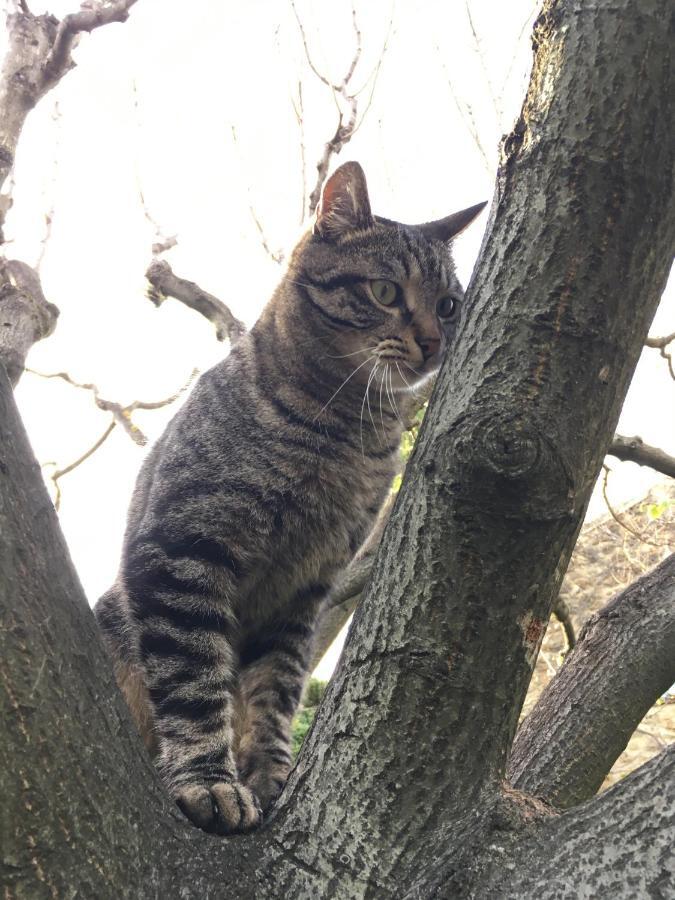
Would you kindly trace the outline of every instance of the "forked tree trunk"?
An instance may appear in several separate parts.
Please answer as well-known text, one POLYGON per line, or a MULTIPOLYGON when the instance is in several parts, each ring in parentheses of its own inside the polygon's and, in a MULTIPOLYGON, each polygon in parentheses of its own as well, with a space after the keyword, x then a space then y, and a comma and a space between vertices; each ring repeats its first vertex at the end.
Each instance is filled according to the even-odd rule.
POLYGON ((263 830, 246 838, 217 839, 190 828, 164 796, 123 708, 4 379, 0 412, 0 512, 3 621, 0 630, 0 680, 4 728, 0 745, 2 872, 5 897, 187 898, 320 897, 666 897, 672 889, 672 844, 675 833, 674 752, 666 752, 607 794, 559 814, 543 803, 503 785, 506 764, 539 643, 669 269, 675 235, 672 43, 675 11, 667 0, 547 0, 535 27, 535 65, 522 114, 504 149, 490 221, 458 338, 440 374, 429 411, 336 675, 277 809, 263 830))

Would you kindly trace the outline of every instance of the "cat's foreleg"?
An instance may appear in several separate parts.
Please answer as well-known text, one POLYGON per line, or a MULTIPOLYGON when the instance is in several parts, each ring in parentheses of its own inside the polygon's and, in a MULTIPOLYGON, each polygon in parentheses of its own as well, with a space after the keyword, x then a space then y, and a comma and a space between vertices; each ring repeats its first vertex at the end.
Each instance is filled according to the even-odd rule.
POLYGON ((311 657, 311 644, 313 626, 304 621, 286 622, 276 630, 262 630, 247 639, 242 649, 240 680, 240 694, 243 711, 239 728, 239 741, 237 758, 241 779, 257 795, 264 812, 270 808, 283 788, 292 764, 290 748, 291 722, 299 702, 311 657))
POLYGON ((135 621, 138 640, 138 656, 142 666, 153 714, 158 750, 155 762, 167 788, 188 817, 202 829, 219 833, 247 831, 261 822, 261 809, 255 794, 239 780, 233 752, 233 695, 236 685, 236 655, 233 646, 237 626, 230 608, 216 589, 212 568, 193 559, 170 559, 165 567, 157 565, 157 554, 153 554, 152 565, 145 554, 128 562, 125 581, 130 611, 135 621))

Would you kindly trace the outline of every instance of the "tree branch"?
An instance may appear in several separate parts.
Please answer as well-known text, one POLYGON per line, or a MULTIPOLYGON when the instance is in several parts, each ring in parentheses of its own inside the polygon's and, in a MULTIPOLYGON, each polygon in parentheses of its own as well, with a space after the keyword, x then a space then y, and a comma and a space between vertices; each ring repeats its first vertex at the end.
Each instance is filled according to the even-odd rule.
POLYGON ((495 834, 487 859, 487 870, 475 888, 475 896, 507 898, 554 897, 669 897, 675 874, 672 845, 675 828, 675 743, 656 757, 597 798, 560 816, 542 821, 512 842, 509 835, 495 834))
POLYGON ((661 358, 662 357, 666 360, 671 378, 675 379, 675 367, 673 363, 672 353, 666 349, 669 344, 675 340, 675 332, 663 337, 658 337, 648 338, 645 342, 645 346, 650 348, 659 349, 661 358))
MULTIPOLYGON (((94 383, 80 383, 76 381, 66 372, 51 373, 47 374, 31 369, 26 369, 31 374, 46 379, 58 378, 79 389, 90 391, 93 395, 96 406, 102 411, 112 413, 113 421, 120 425, 132 440, 141 447, 147 445, 147 439, 139 427, 132 421, 132 413, 137 410, 156 410, 171 404, 188 388, 198 373, 195 368, 186 383, 177 391, 168 397, 161 400, 148 402, 136 400, 129 404, 125 405, 101 397, 99 388, 94 383)), ((67 467, 67 472, 76 466, 67 467)), ((83 457, 88 459, 89 452, 83 457)))
POLYGON ((3 371, 0 366, 0 533, 2 537, 0 564, 0 707, 3 723, 0 738, 0 786, 3 820, 1 876, 5 896, 85 897, 166 896, 161 875, 168 857, 181 860, 186 883, 181 895, 192 900, 206 896, 204 885, 218 884, 223 900, 259 897, 263 880, 256 870, 256 842, 228 842, 225 853, 216 852, 217 841, 191 827, 165 793, 116 686, 110 664, 66 546, 3 371))
POLYGON ((626 437, 616 434, 607 453, 623 461, 631 461, 640 465, 649 467, 663 474, 675 478, 675 457, 670 456, 660 449, 645 444, 641 437, 637 436, 631 437, 626 437))
POLYGON ((43 67, 44 92, 57 83, 66 72, 74 66, 70 54, 77 36, 83 32, 90 32, 99 27, 115 22, 125 22, 129 14, 129 10, 137 0, 90 0, 82 4, 80 11, 66 15, 58 26, 52 47, 43 67))
POLYGON ((317 172, 316 182, 309 196, 308 215, 313 215, 319 203, 322 188, 326 178, 332 157, 340 152, 350 140, 356 130, 358 107, 358 92, 350 90, 352 80, 362 53, 362 37, 358 24, 355 7, 352 5, 352 20, 355 36, 355 51, 342 80, 334 83, 321 73, 312 60, 304 27, 293 0, 290 1, 299 29, 308 65, 314 74, 333 91, 337 104, 337 97, 341 97, 347 108, 346 114, 338 108, 339 114, 338 123, 335 133, 325 145, 322 155, 316 166, 317 172))
POLYGON ((542 798, 558 807, 571 807, 594 795, 647 711, 675 680, 675 553, 613 599, 585 624, 576 646, 518 731, 508 768, 508 777, 516 788, 542 798))
POLYGON ((55 469, 50 476, 55 492, 54 506, 57 511, 60 509, 62 494, 59 482, 61 477, 71 472, 78 467, 94 454, 103 444, 111 434, 117 424, 114 418, 113 418, 101 436, 82 454, 74 461, 65 467, 55 469))
POLYGON ((19 11, 7 17, 8 48, 0 73, 0 190, 12 168, 18 140, 27 116, 37 103, 74 65, 70 55, 74 40, 81 31, 88 31, 115 21, 124 21, 128 16, 128 10, 136 0, 103 0, 99 3, 89 0, 79 12, 67 15, 61 22, 49 14, 34 16, 24 3, 19 11))
POLYGON ((228 339, 232 345, 246 330, 245 325, 233 315, 227 306, 219 299, 203 290, 195 283, 179 277, 174 274, 167 261, 154 259, 146 272, 146 277, 154 290, 149 293, 149 298, 158 307, 168 296, 173 297, 199 313, 212 322, 216 330, 216 336, 219 341, 228 339))
POLYGON ((35 342, 49 336, 54 330, 59 312, 58 308, 47 301, 43 293, 38 274, 29 266, 19 260, 8 260, 0 257, 0 364, 4 365, 12 385, 16 385, 23 371, 27 353, 35 342))

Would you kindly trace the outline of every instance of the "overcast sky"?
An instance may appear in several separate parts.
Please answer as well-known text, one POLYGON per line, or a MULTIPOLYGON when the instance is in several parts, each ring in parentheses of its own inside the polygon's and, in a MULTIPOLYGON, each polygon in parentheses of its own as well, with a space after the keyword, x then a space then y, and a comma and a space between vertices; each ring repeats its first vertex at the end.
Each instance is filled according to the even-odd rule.
MULTIPOLYGON (((139 200, 141 189, 149 212, 166 234, 178 234, 179 245, 166 255, 175 271, 222 298, 240 318, 252 325, 282 272, 264 250, 249 208, 252 204, 271 248, 288 250, 301 232, 304 145, 306 191, 310 188, 322 147, 337 127, 337 106, 330 90, 309 70, 291 4, 261 0, 235 4, 192 0, 138 0, 127 21, 83 36, 75 55, 78 64, 30 115, 17 153, 15 203, 7 227, 12 253, 32 264, 40 256, 45 214, 53 210, 53 225, 41 267, 45 295, 62 310, 55 335, 34 347, 27 365, 45 373, 67 370, 76 380, 97 383, 104 397, 124 402, 161 399, 179 389, 195 366, 204 371, 228 350, 215 340, 212 325, 171 299, 157 309, 144 297, 144 276, 155 235, 139 200), (296 122, 301 84, 303 128, 296 122)), ((500 136, 511 127, 521 104, 531 58, 530 33, 537 6, 530 0, 471 0, 471 21, 464 2, 372 1, 355 4, 364 51, 354 76, 363 123, 335 163, 357 158, 366 170, 374 212, 406 222, 429 220, 491 197, 500 136)), ((92 604, 115 578, 128 500, 144 452, 117 428, 95 456, 62 480, 61 522, 77 569, 92 604)), ((110 420, 84 391, 26 373, 16 393, 39 462, 71 463, 102 434, 110 420)), ((655 350, 644 352, 619 427, 675 454, 675 388, 655 350)), ((355 41, 350 2, 297 2, 315 65, 331 80, 340 80, 352 59, 355 41)), ((655 476, 630 464, 615 464, 610 490, 616 502, 640 495, 655 476)), ((456 255, 461 278, 468 281, 484 226, 484 215, 457 244, 456 255)), ((651 333, 675 332, 675 292, 671 288, 661 305, 651 333)), ((158 436, 174 409, 137 414, 137 422, 152 439, 158 436)), ((48 9, 59 16, 74 9, 74 4, 53 0, 48 9)), ((592 514, 603 511, 596 498, 592 514)))

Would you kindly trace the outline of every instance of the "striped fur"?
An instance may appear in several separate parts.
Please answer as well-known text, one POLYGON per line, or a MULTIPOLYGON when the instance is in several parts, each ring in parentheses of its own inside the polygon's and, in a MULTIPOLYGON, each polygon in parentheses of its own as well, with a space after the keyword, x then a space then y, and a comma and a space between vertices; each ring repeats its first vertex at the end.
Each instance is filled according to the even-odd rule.
POLYGON ((361 167, 349 162, 328 180, 314 233, 307 234, 295 249, 287 273, 254 327, 221 363, 205 374, 146 459, 133 494, 118 581, 98 602, 96 615, 113 658, 118 681, 169 791, 195 825, 223 834, 255 827, 283 788, 290 766, 289 731, 309 664, 313 631, 322 601, 336 576, 364 541, 395 475, 401 428, 397 406, 405 403, 407 388, 435 371, 454 322, 443 329, 436 311, 439 298, 462 297, 446 241, 425 238, 423 230, 372 217, 361 167), (373 296, 372 279, 391 281, 396 287, 397 303, 385 307, 373 296))

